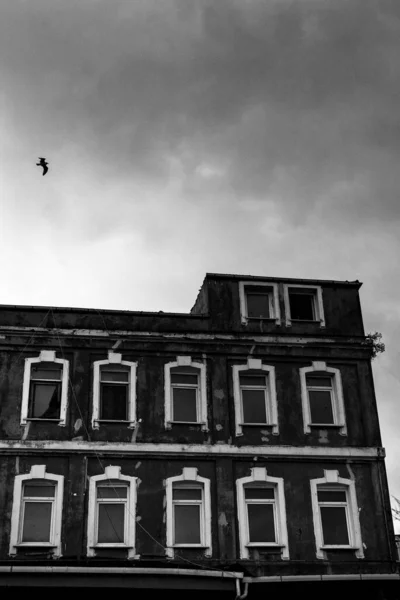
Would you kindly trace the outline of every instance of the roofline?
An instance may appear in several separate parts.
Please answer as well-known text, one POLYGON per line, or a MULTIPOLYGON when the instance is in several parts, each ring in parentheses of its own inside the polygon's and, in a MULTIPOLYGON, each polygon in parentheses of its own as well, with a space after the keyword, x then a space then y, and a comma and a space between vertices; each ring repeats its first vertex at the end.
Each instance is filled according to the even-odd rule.
POLYGON ((82 312, 94 314, 125 314, 134 316, 138 315, 142 316, 173 317, 177 317, 204 318, 205 314, 193 314, 189 312, 185 313, 175 312, 153 311, 132 311, 124 309, 102 309, 78 307, 60 307, 36 305, 16 305, 0 304, 0 310, 18 310, 54 312, 82 312))
POLYGON ((251 280, 275 282, 303 283, 306 284, 325 284, 346 286, 357 287, 358 290, 363 284, 357 280, 353 281, 331 280, 315 279, 293 278, 272 277, 266 276, 243 275, 233 274, 211 273, 206 272, 205 279, 209 278, 230 279, 248 281, 246 280, 251 280))

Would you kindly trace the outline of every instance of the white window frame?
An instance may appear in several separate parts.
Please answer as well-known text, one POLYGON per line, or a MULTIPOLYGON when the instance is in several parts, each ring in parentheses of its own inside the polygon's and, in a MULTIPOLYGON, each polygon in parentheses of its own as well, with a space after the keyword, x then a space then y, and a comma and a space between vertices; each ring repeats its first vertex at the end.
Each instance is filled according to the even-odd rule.
POLYGON ((314 530, 316 546, 316 557, 319 559, 327 559, 327 551, 332 550, 354 550, 357 558, 364 558, 364 555, 359 518, 359 511, 357 501, 355 485, 355 481, 351 479, 340 478, 338 470, 324 470, 324 477, 310 480, 313 517, 314 530), (318 498, 318 491, 324 490, 329 491, 346 491, 347 508, 346 513, 348 529, 349 545, 324 545, 322 524, 318 498))
POLYGON ((198 468, 186 467, 182 468, 182 475, 168 478, 165 482, 166 492, 166 556, 173 558, 176 550, 184 548, 204 549, 204 555, 209 558, 212 554, 211 525, 211 496, 210 479, 198 476, 198 468), (200 536, 201 542, 198 544, 175 544, 174 539, 175 535, 174 516, 173 485, 178 482, 192 483, 203 487, 202 504, 200 511, 200 536))
POLYGON ((305 435, 311 432, 312 427, 322 429, 334 427, 339 428, 340 435, 347 435, 347 430, 344 405, 342 382, 340 370, 336 368, 328 367, 324 361, 313 361, 312 366, 300 368, 301 393, 304 430, 305 435), (309 375, 316 371, 325 372, 332 377, 332 407, 334 422, 333 424, 313 424, 311 420, 311 414, 306 377, 308 373, 309 375))
POLYGON ((243 435, 243 426, 257 426, 259 427, 272 426, 272 433, 275 435, 279 434, 277 402, 275 374, 275 367, 270 365, 263 364, 261 359, 248 358, 247 364, 241 365, 232 365, 234 401, 235 413, 235 435, 239 436, 243 435), (267 375, 266 379, 267 385, 266 411, 268 422, 264 424, 250 424, 248 425, 243 422, 243 408, 239 374, 249 370, 258 370, 265 371, 267 375))
POLYGON ((247 281, 239 281, 239 289, 240 311, 242 324, 247 325, 249 321, 264 321, 275 320, 275 324, 280 325, 281 321, 279 301, 278 290, 278 284, 269 282, 247 281), (272 288, 272 293, 267 291, 269 298, 270 318, 258 318, 248 316, 247 304, 246 289, 251 286, 272 288))
POLYGON ((236 481, 239 531, 240 559, 250 559, 250 548, 281 548, 281 559, 289 560, 289 552, 288 537, 286 521, 286 509, 283 478, 279 478, 268 476, 267 471, 265 467, 256 467, 251 469, 251 476, 241 478, 236 481), (273 487, 275 491, 275 507, 274 514, 275 520, 276 542, 249 542, 249 533, 247 506, 245 498, 245 485, 258 482, 264 484, 268 484, 268 487, 273 487))
POLYGON ((13 496, 13 504, 11 520, 11 529, 9 555, 16 555, 19 548, 42 548, 51 550, 55 557, 61 557, 61 536, 64 476, 50 473, 46 473, 46 465, 33 465, 29 474, 15 476, 13 496), (21 539, 23 527, 22 511, 24 502, 22 497, 24 485, 27 482, 40 479, 55 483, 55 493, 53 502, 51 518, 50 537, 49 542, 22 542, 21 539))
POLYGON ((320 324, 321 328, 326 326, 324 312, 322 290, 322 286, 312 285, 290 284, 284 284, 284 291, 285 321, 287 327, 292 326, 292 321, 290 309, 289 292, 292 289, 300 288, 301 289, 306 289, 311 291, 314 299, 315 320, 311 321, 293 320, 297 324, 314 322, 320 324))
POLYGON ((106 467, 104 474, 90 477, 89 484, 89 497, 88 510, 87 533, 87 556, 96 556, 96 550, 101 549, 113 548, 128 549, 128 558, 136 558, 135 546, 136 524, 137 481, 137 477, 134 477, 121 475, 121 467, 111 465, 106 467), (97 484, 101 482, 108 482, 111 481, 119 481, 127 485, 127 497, 125 513, 124 532, 124 542, 120 543, 97 543, 98 512, 97 491, 97 484))
POLYGON ((180 422, 173 421, 172 417, 173 413, 172 405, 171 376, 171 369, 182 366, 187 366, 195 368, 199 371, 199 384, 197 396, 197 422, 187 422, 188 426, 189 425, 201 425, 201 431, 208 431, 207 406, 207 393, 206 366, 204 363, 193 361, 190 356, 177 356, 175 361, 164 364, 164 380, 165 388, 164 392, 165 402, 165 429, 171 429, 173 424, 185 424, 186 422, 180 422))
POLYGON ((53 421, 58 422, 58 425, 62 427, 66 425, 67 402, 68 396, 69 366, 69 361, 65 359, 56 358, 56 352, 51 350, 42 350, 38 357, 28 358, 25 359, 21 413, 20 425, 26 425, 31 421, 53 421), (60 419, 50 419, 32 418, 28 417, 29 411, 29 402, 31 375, 31 369, 32 365, 41 362, 48 362, 57 364, 62 366, 61 392, 60 415, 60 419))
POLYGON ((137 368, 137 362, 134 362, 122 360, 122 354, 108 351, 108 359, 93 362, 93 396, 92 419, 92 429, 98 429, 102 423, 127 423, 128 428, 133 429, 137 426, 136 378, 137 368), (128 418, 126 421, 112 420, 104 420, 100 419, 100 389, 101 383, 100 378, 101 368, 107 365, 120 365, 129 368, 128 399, 128 418))

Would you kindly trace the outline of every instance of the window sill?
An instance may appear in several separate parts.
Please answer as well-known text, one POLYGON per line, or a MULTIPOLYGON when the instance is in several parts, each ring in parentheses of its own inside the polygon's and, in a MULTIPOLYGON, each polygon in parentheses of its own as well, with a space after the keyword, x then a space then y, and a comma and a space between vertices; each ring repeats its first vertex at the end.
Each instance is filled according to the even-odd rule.
POLYGON ((278 424, 268 423, 240 423, 239 425, 242 427, 272 427, 270 428, 278 426, 276 425, 278 424))
POLYGON ((55 419, 39 418, 31 418, 29 416, 26 420, 26 421, 30 421, 49 422, 58 422, 56 423, 64 422, 63 420, 59 418, 55 419))
POLYGON ((342 424, 320 424, 310 423, 309 426, 310 427, 321 429, 330 428, 335 428, 339 429, 345 426, 342 424))
POLYGON ((359 547, 355 547, 346 545, 341 546, 335 545, 326 545, 319 547, 322 549, 320 550, 336 551, 334 550, 342 551, 344 550, 355 551, 359 550, 359 547))
POLYGON ((107 420, 99 419, 95 421, 97 422, 95 423, 104 423, 117 424, 121 423, 125 424, 125 423, 129 424, 134 423, 128 420, 107 420))
POLYGON ((266 548, 285 548, 285 545, 276 543, 270 543, 264 542, 266 543, 260 542, 249 542, 246 546, 246 547, 251 548, 255 548, 259 547, 266 548))
POLYGON ((98 545, 90 546, 90 548, 95 549, 130 549, 134 548, 134 546, 130 546, 123 544, 96 544, 98 545))
POLYGON ((200 544, 175 544, 171 547, 174 548, 182 548, 207 549, 210 547, 200 544))
POLYGON ((50 549, 55 548, 53 549, 58 548, 58 546, 50 543, 42 542, 31 543, 25 542, 27 543, 19 543, 14 545, 14 547, 19 548, 48 548, 50 549))
POLYGON ((189 422, 183 421, 185 422, 177 421, 170 421, 169 424, 172 425, 189 425, 191 426, 196 425, 201 426, 205 425, 205 423, 196 421, 197 422, 189 422))
POLYGON ((324 326, 321 320, 300 319, 299 319, 289 319, 286 324, 289 325, 293 324, 291 323, 298 324, 316 324, 322 326, 324 326))

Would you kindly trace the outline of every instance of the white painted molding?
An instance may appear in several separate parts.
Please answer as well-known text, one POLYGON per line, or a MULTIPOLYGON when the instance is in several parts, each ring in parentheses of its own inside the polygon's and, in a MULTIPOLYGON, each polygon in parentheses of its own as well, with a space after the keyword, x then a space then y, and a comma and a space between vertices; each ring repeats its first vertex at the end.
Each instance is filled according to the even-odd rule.
POLYGON ((207 391, 206 368, 206 364, 204 363, 193 361, 190 356, 177 356, 176 361, 170 362, 164 365, 164 420, 165 429, 171 429, 173 424, 172 415, 171 373, 171 369, 181 366, 187 366, 192 367, 198 370, 200 375, 199 382, 199 386, 197 398, 198 406, 197 405, 198 424, 201 424, 201 431, 208 431, 207 404, 207 391))
POLYGON ((260 424, 260 428, 266 425, 272 426, 272 433, 275 435, 279 434, 278 415, 275 374, 275 367, 270 365, 263 364, 260 359, 249 358, 246 365, 232 365, 233 386, 235 415, 235 436, 243 436, 243 427, 244 423, 239 374, 243 372, 253 369, 264 371, 268 374, 267 379, 267 415, 268 423, 264 424, 260 424))
POLYGON ((42 350, 38 357, 28 358, 25 359, 23 383, 23 387, 20 424, 26 426, 29 420, 28 416, 29 406, 29 395, 31 376, 31 368, 33 364, 43 362, 50 362, 62 365, 61 395, 60 412, 60 419, 57 421, 59 426, 66 426, 66 420, 68 393, 69 371, 69 361, 65 359, 56 358, 56 351, 42 350))
POLYGON ((270 484, 274 488, 276 509, 274 515, 276 522, 277 543, 265 543, 255 544, 254 547, 267 548, 282 547, 282 559, 289 560, 289 554, 288 537, 286 521, 286 510, 283 478, 277 478, 268 476, 267 471, 265 467, 257 467, 251 469, 251 476, 241 478, 236 481, 239 530, 239 537, 240 555, 241 559, 249 559, 249 537, 247 513, 245 498, 245 484, 258 482, 270 484))
POLYGON ((30 473, 22 475, 16 475, 14 480, 13 503, 11 521, 10 543, 9 554, 12 556, 17 554, 17 547, 35 547, 47 549, 52 552, 54 557, 59 557, 62 555, 61 544, 61 538, 64 477, 63 476, 50 473, 46 473, 46 465, 32 465, 30 473), (50 538, 50 542, 30 543, 21 543, 22 525, 22 500, 23 486, 25 482, 37 479, 55 482, 55 495, 52 511, 50 538))
POLYGON ((119 548, 127 548, 128 558, 135 558, 136 513, 137 485, 137 477, 133 477, 121 475, 121 467, 109 465, 105 469, 105 474, 94 476, 89 478, 89 495, 88 510, 87 533, 87 556, 91 557, 96 555, 96 548, 112 547, 119 548), (119 481, 127 483, 128 493, 125 514, 125 531, 123 543, 105 544, 96 545, 97 533, 96 529, 98 520, 97 515, 97 484, 103 481, 119 481))
POLYGON ((111 364, 119 364, 128 368, 129 372, 128 408, 128 428, 134 429, 137 424, 136 382, 137 362, 126 361, 122 360, 122 355, 109 350, 108 355, 108 359, 104 360, 96 361, 93 364, 93 394, 92 417, 91 423, 93 429, 99 429, 101 422, 99 419, 100 411, 100 375, 101 367, 111 364))
POLYGON ((306 458, 315 459, 338 458, 357 458, 374 461, 385 457, 385 449, 381 447, 347 447, 325 446, 321 447, 309 446, 261 445, 263 446, 249 445, 239 447, 231 444, 205 444, 153 443, 110 442, 68 441, 39 440, 0 440, 0 449, 3 454, 15 454, 16 451, 29 450, 39 454, 66 453, 85 453, 89 455, 111 455, 115 453, 123 453, 127 456, 137 456, 157 453, 161 455, 192 456, 207 455, 230 456, 262 456, 266 457, 281 456, 289 457, 294 460, 306 458))
MULTIPOLYGON (((333 394, 332 405, 334 421, 334 425, 340 428, 338 432, 342 435, 347 435, 347 431, 341 374, 340 370, 332 367, 327 367, 325 362, 321 361, 314 361, 311 366, 298 369, 300 373, 301 393, 303 418, 304 434, 310 434, 312 422, 306 379, 307 374, 315 372, 325 372, 332 375, 333 394)), ((325 427, 321 424, 321 429, 325 427)), ((330 426, 326 425, 327 429, 330 426)))
POLYGON ((358 507, 355 486, 355 481, 351 479, 340 478, 337 470, 324 470, 324 477, 310 480, 313 517, 314 530, 316 547, 316 557, 319 559, 327 559, 327 552, 330 549, 324 549, 323 544, 323 532, 318 500, 318 488, 323 489, 321 486, 325 486, 329 490, 335 489, 335 487, 346 491, 348 527, 349 542, 349 546, 336 546, 337 549, 353 549, 357 558, 364 558, 358 507))
POLYGON ((281 321, 279 301, 278 290, 278 284, 269 282, 243 281, 239 281, 239 288, 241 323, 247 325, 249 318, 247 315, 247 301, 245 288, 252 286, 272 288, 272 295, 270 305, 271 320, 275 320, 275 325, 280 325, 281 321))
MULTIPOLYGON (((201 543, 198 545, 191 544, 186 547, 204 548, 204 555, 209 558, 212 554, 211 521, 211 495, 210 480, 199 476, 197 468, 190 468, 184 467, 182 471, 182 475, 171 477, 165 480, 166 496, 166 556, 173 558, 175 553, 174 539, 173 492, 173 484, 182 481, 190 481, 200 484, 203 488, 203 497, 201 521, 201 543)), ((184 548, 184 545, 179 545, 178 548, 184 548)))
POLYGON ((284 295, 285 317, 285 323, 287 327, 290 327, 292 324, 290 309, 289 294, 289 290, 297 288, 308 289, 315 293, 315 302, 316 318, 315 322, 319 322, 321 327, 325 327, 325 320, 323 303, 322 288, 321 286, 305 285, 297 284, 284 284, 284 295))

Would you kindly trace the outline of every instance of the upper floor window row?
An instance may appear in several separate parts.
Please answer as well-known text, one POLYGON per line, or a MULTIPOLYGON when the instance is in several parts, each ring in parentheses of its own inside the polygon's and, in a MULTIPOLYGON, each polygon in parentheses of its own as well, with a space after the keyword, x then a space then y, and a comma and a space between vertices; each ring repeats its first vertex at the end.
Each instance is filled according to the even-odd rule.
MULTIPOLYGON (((274 320, 277 325, 282 324, 277 283, 265 283, 253 281, 240 281, 239 286, 240 307, 242 324, 246 324, 252 320, 274 320)), ((322 290, 321 286, 290 284, 284 284, 283 293, 286 326, 290 326, 296 322, 314 322, 319 323, 321 327, 325 327, 325 320, 322 295, 322 290)))
MULTIPOLYGON (((68 361, 64 359, 57 359, 54 351, 42 351, 38 357, 25 359, 25 367, 21 419, 21 425, 31 420, 54 421, 63 427, 66 423, 67 393, 69 372, 68 361)), ((130 429, 137 426, 136 387, 137 362, 122 360, 121 354, 110 351, 107 359, 94 362, 92 429, 98 429, 102 423, 126 424, 130 429)), ((236 436, 242 436, 244 427, 270 427, 273 434, 279 434, 278 407, 274 366, 266 364, 260 359, 250 357, 246 363, 233 365, 232 372, 236 436)), ((194 361, 188 356, 177 356, 175 360, 164 365, 164 425, 167 430, 176 424, 200 425, 203 431, 208 431, 206 365, 202 362, 194 361)), ((340 369, 329 367, 322 361, 314 361, 311 366, 300 368, 300 378, 304 433, 309 434, 313 427, 336 427, 343 436, 347 434, 340 369)))
MULTIPOLYGON (((30 473, 15 476, 10 539, 10 555, 16 555, 19 549, 38 549, 51 552, 58 557, 62 554, 61 538, 64 479, 62 475, 47 473, 45 465, 32 465, 30 473)), ((103 473, 89 477, 87 528, 87 556, 94 556, 106 549, 126 549, 129 558, 136 558, 136 537, 138 477, 122 475, 120 466, 108 465, 103 473)), ((289 559, 289 551, 284 478, 270 476, 265 467, 253 467, 249 475, 236 480, 239 550, 241 559, 249 559, 253 550, 279 550, 283 559, 289 559)), ((205 556, 212 556, 211 480, 199 475, 196 467, 183 467, 182 474, 167 478, 164 483, 165 489, 166 555, 173 559, 176 551, 185 548, 202 550, 205 556)), ((325 470, 322 478, 310 480, 311 501, 317 559, 326 559, 328 550, 352 550, 358 558, 364 558, 355 485, 354 479, 340 478, 337 470, 325 470)))

